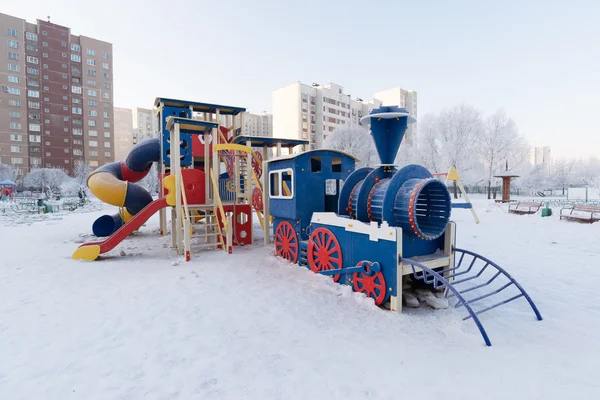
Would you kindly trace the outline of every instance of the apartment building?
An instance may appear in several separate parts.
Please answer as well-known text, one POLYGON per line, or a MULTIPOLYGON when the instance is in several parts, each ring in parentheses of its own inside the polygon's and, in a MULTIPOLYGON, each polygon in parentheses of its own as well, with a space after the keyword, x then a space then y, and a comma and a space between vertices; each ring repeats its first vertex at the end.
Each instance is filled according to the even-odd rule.
POLYGON ((265 112, 261 114, 254 114, 246 112, 245 111, 243 119, 244 123, 243 135, 250 136, 273 137, 273 115, 265 112))
MULTIPOLYGON (((375 93, 374 97, 382 102, 384 106, 398 105, 407 109, 411 116, 418 120, 417 115, 417 92, 413 90, 407 90, 398 88, 391 89, 375 93)), ((411 145, 416 143, 417 126, 418 122, 413 124, 409 124, 404 136, 403 143, 405 145, 411 145)))
POLYGON ((114 107, 113 111, 114 115, 114 131, 115 139, 114 137, 115 147, 115 160, 124 160, 133 146, 134 131, 133 126, 133 114, 132 109, 124 108, 114 107))
POLYGON ((112 104, 113 99, 112 56, 112 44, 88 37, 71 35, 70 28, 39 19, 35 24, 0 12, 0 162, 13 165, 21 176, 36 167, 60 167, 71 173, 76 161, 85 161, 94 167, 114 160, 114 148, 112 104))
POLYGON ((532 166, 542 165, 544 170, 549 173, 552 168, 553 161, 552 157, 551 148, 550 146, 535 146, 530 149, 529 160, 532 166))
POLYGON ((133 140, 133 144, 143 141, 143 140, 156 137, 158 130, 158 120, 156 117, 156 110, 137 107, 133 108, 133 127, 134 133, 133 140))

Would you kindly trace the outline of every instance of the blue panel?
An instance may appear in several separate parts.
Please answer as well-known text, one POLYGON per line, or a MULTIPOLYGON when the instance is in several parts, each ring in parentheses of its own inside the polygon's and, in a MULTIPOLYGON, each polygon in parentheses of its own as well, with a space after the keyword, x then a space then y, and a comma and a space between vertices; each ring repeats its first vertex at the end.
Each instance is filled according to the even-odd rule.
MULTIPOLYGON (((170 155, 171 147, 169 141, 170 133, 166 128, 167 118, 170 116, 174 116, 186 118, 191 118, 191 111, 188 109, 179 108, 177 107, 163 106, 162 111, 161 131, 162 143, 162 161, 164 165, 170 165, 170 155)), ((182 158, 181 163, 182 166, 188 166, 192 165, 192 140, 191 135, 181 133, 181 146, 180 150, 182 158)))
POLYGON ((413 165, 408 165, 400 169, 392 178, 388 186, 383 202, 383 220, 392 226, 395 226, 394 205, 397 193, 402 185, 409 179, 415 178, 419 178, 423 179, 432 177, 431 173, 425 168, 419 165, 413 165))
POLYGON ((394 172, 394 169, 384 166, 380 166, 371 172, 363 181, 363 183, 358 191, 356 203, 355 214, 356 219, 365 222, 369 222, 368 205, 369 196, 372 189, 375 184, 382 179, 391 178, 394 172))
POLYGON ((470 203, 452 203, 452 208, 470 209, 472 208, 472 204, 470 203))
MULTIPOLYGON (((395 118, 371 118, 370 125, 371 133, 382 164, 393 165, 398 150, 408 125, 408 117, 397 117, 395 118)), ((390 112, 408 112, 405 108, 401 108, 397 106, 382 106, 382 107, 371 110, 370 114, 376 114, 390 112)))
POLYGON ((348 176, 343 185, 340 191, 339 201, 338 206, 338 211, 339 215, 350 215, 350 207, 349 209, 350 196, 353 190, 358 183, 366 178, 366 176, 374 169, 366 167, 356 170, 348 176))

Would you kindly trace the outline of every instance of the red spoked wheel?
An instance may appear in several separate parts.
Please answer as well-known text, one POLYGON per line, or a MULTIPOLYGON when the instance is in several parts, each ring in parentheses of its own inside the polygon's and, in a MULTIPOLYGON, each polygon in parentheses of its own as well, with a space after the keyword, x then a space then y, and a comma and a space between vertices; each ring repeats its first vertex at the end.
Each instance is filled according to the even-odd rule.
POLYGON ((252 162, 252 166, 257 178, 261 178, 262 174, 262 163, 263 159, 262 155, 259 151, 255 151, 254 154, 257 157, 253 157, 252 162))
POLYGON ((252 204, 256 210, 261 211, 263 211, 263 197, 262 192, 259 188, 255 187, 253 190, 252 199, 252 204))
POLYGON ((298 262, 298 255, 299 253, 298 248, 299 244, 297 235, 292 225, 288 221, 284 221, 278 224, 275 234, 275 250, 277 255, 294 263, 298 262))
POLYGON ((384 277, 381 271, 375 272, 371 270, 374 262, 366 261, 362 261, 357 264, 357 268, 364 264, 365 272, 357 272, 353 274, 353 286, 355 291, 358 292, 364 293, 369 297, 373 298, 377 306, 381 305, 385 299, 386 295, 386 285, 384 277))
MULTIPOLYGON (((318 228, 311 233, 308 244, 308 263, 311 270, 316 273, 327 270, 341 269, 343 265, 342 252, 338 241, 334 234, 327 228, 318 228)), ((333 279, 336 283, 340 278, 340 274, 333 275, 333 279)))

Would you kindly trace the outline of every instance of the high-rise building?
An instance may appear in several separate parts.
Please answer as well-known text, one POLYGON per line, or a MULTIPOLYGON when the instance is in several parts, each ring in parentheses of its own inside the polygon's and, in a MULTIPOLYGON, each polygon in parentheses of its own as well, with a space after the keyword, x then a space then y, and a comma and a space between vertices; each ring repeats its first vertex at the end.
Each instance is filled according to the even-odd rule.
MULTIPOLYGON (((297 82, 273 91, 273 131, 275 136, 280 137, 309 140, 311 149, 322 147, 324 141, 336 128, 344 126, 357 127, 361 125, 360 118, 368 114, 371 110, 384 104, 383 100, 377 97, 367 102, 358 97, 353 100, 350 94, 344 93, 343 87, 334 83, 323 85, 315 83, 309 86, 300 82, 297 82)), ((407 102, 410 102, 416 116, 416 92, 411 91, 403 105, 412 113, 407 102)), ((385 97, 386 101, 392 99, 391 95, 385 97)), ((398 102, 388 105, 402 105, 398 102)))
POLYGON ((133 146, 134 129, 133 128, 133 116, 132 109, 115 107, 113 113, 114 113, 115 155, 115 160, 124 160, 133 146))
POLYGON ((71 34, 70 28, 39 19, 35 24, 0 12, 0 162, 13 165, 21 176, 34 167, 60 167, 71 173, 75 163, 80 160, 88 162, 93 167, 114 160, 113 114, 112 44, 100 40, 71 34))
POLYGON ((543 167, 546 172, 550 172, 552 165, 552 155, 550 146, 536 146, 531 148, 529 157, 531 165, 535 166, 539 165, 543 165, 543 167))
POLYGON ((273 118, 272 114, 268 114, 265 112, 262 114, 254 114, 245 112, 243 117, 244 125, 243 135, 250 136, 273 137, 273 118))
POLYGON ((156 112, 155 110, 136 107, 133 110, 133 127, 134 131, 133 142, 135 144, 144 140, 147 139, 156 137, 158 130, 158 121, 156 117, 156 112))
MULTIPOLYGON (((405 107, 411 116, 418 120, 417 115, 417 92, 413 90, 407 90, 398 88, 391 89, 375 93, 374 97, 382 102, 384 106, 390 106, 394 105, 402 107, 405 107)), ((407 144, 410 145, 416 143, 417 127, 417 123, 409 124, 403 139, 403 144, 407 144)))

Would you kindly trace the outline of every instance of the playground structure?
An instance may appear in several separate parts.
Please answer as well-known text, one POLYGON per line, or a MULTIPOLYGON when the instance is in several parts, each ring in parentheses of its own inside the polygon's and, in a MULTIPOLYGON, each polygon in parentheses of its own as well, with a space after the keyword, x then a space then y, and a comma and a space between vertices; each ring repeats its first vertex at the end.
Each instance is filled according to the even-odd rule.
POLYGON ((168 234, 167 209, 171 208, 171 225, 172 247, 189 262, 193 244, 195 249, 217 248, 231 253, 233 246, 251 244, 253 239, 253 215, 256 214, 268 237, 270 219, 264 216, 263 205, 262 161, 268 157, 268 148, 275 147, 278 156, 284 147, 290 150, 299 145, 306 145, 308 141, 241 136, 244 108, 164 98, 157 98, 155 102, 159 128, 158 137, 136 144, 124 161, 110 163, 96 169, 88 178, 88 188, 98 199, 120 208, 118 213, 97 218, 92 227, 93 234, 106 240, 82 244, 73 254, 74 259, 94 260, 112 249, 140 227, 155 213, 159 212, 161 236, 168 234), (155 201, 144 188, 136 184, 150 172, 153 163, 158 163, 159 198, 155 201))
POLYGON ((431 176, 438 177, 445 176, 445 184, 447 187, 449 182, 454 182, 458 187, 465 201, 462 203, 456 202, 452 203, 452 208, 458 208, 469 209, 476 223, 479 225, 480 221, 476 213, 465 189, 461 181, 460 176, 456 168, 452 167, 447 173, 436 173, 431 176))
POLYGON ((0 181, 0 200, 4 201, 9 200, 13 197, 13 193, 15 190, 16 185, 15 182, 8 180, 2 180, 4 181, 0 181))
MULTIPOLYGON (((491 342, 479 318, 480 314, 522 297, 527 300, 539 321, 542 317, 534 303, 522 287, 498 264, 474 252, 455 248, 456 225, 450 219, 452 204, 447 186, 422 166, 411 165, 398 169, 393 163, 408 124, 413 122, 406 109, 393 106, 374 109, 360 121, 369 126, 381 161, 379 167, 355 169, 353 156, 334 150, 318 150, 276 158, 265 163, 268 167, 265 191, 269 196, 268 209, 274 220, 274 247, 277 255, 321 274, 331 276, 335 282, 351 286, 354 290, 374 299, 374 303, 400 313, 403 305, 402 289, 404 283, 423 284, 435 291, 443 291, 445 297, 453 301, 456 308, 464 307, 468 314, 465 319, 473 319, 488 347, 491 342), (493 304, 475 310, 474 304, 484 299, 494 299, 493 304), (505 299, 499 294, 510 288, 517 293, 505 299)), ((458 172, 450 170, 447 180, 455 178, 461 188, 458 172)))

